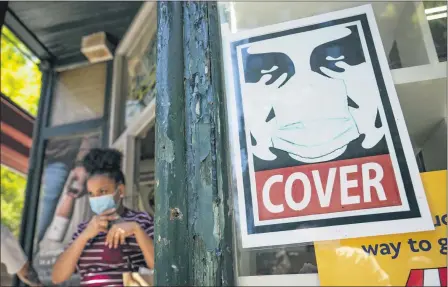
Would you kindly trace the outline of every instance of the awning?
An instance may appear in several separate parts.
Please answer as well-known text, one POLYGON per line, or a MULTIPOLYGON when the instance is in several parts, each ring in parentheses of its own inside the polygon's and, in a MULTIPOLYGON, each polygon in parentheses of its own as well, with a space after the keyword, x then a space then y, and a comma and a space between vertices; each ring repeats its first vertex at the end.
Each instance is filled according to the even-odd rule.
POLYGON ((42 60, 49 60, 56 66, 62 66, 87 61, 80 49, 82 37, 94 33, 104 31, 108 35, 108 39, 116 46, 127 30, 134 17, 140 8, 142 2, 121 2, 109 1, 105 2, 87 1, 74 1, 70 2, 64 1, 45 2, 37 1, 10 1, 4 22, 24 43, 38 57, 42 60))
POLYGON ((1 164, 13 169, 23 174, 27 174, 28 170, 28 161, 32 144, 32 136, 33 132, 34 118, 28 113, 13 102, 2 93, 1 94, 1 136, 0 140, 1 146, 1 164))

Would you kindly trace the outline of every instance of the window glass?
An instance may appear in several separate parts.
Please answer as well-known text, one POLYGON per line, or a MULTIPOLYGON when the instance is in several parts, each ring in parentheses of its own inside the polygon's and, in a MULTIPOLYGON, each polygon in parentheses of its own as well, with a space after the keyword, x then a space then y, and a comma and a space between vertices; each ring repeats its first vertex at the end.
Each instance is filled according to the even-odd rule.
POLYGON ((239 250, 238 274, 240 276, 280 275, 293 274, 313 274, 317 273, 317 264, 313 245, 302 245, 302 246, 271 248, 263 250, 239 250))
POLYGON ((151 33, 146 33, 139 39, 139 43, 138 45, 127 59, 127 66, 128 84, 125 108, 125 126, 127 127, 142 111, 156 95, 156 89, 155 89, 157 54, 156 36, 151 33))
MULTIPOLYGON (((232 33, 312 16, 368 4, 372 4, 383 45, 391 68, 409 67, 420 65, 429 64, 429 61, 425 44, 423 31, 420 22, 424 20, 424 15, 418 14, 423 12, 418 7, 417 2, 403 2, 329 2, 324 5, 319 5, 319 3, 305 2, 266 2, 262 3, 250 2, 230 2, 222 7, 222 13, 233 20, 229 23, 232 33)), ((438 36, 438 41, 444 44, 446 55, 446 41, 444 43, 442 37, 438 36)), ((443 29, 439 29, 438 33, 443 34, 443 29)), ((431 1, 425 2, 425 5, 430 5, 431 1)), ((445 38, 446 39, 446 22, 445 24, 445 38)))
POLYGON ((1 76, 1 92, 22 108, 36 117, 40 95, 42 73, 39 69, 39 60, 4 24, 1 29, 1 59, 0 64, 1 68, 0 78, 1 76))
POLYGON ((143 138, 139 139, 140 143, 139 170, 139 189, 140 197, 141 209, 148 213, 154 217, 155 205, 155 182, 154 178, 155 168, 154 162, 155 144, 155 129, 156 128, 152 127, 143 138))
MULTIPOLYGON (((41 183, 41 192, 38 210, 38 215, 34 245, 33 265, 37 272, 44 286, 51 286, 52 267, 58 257, 68 245, 79 224, 90 219, 92 215, 87 194, 84 186, 86 175, 82 168, 76 167, 75 163, 83 158, 91 148, 100 147, 100 133, 92 133, 78 136, 51 139, 46 142, 45 158, 41 183)), ((79 286, 80 282, 79 274, 75 274, 70 278, 60 286, 79 286)))
POLYGON ((104 109, 105 92, 106 82, 106 63, 100 63, 70 70, 64 71, 58 74, 55 86, 51 112, 51 125, 54 126, 99 118, 103 117, 104 109))
POLYGON ((127 206, 143 211, 154 217, 155 206, 154 204, 155 182, 154 177, 155 167, 154 163, 155 141, 155 130, 153 126, 149 131, 136 137, 135 140, 130 140, 129 143, 134 145, 133 149, 125 148, 124 155, 126 159, 132 160, 133 161, 126 164, 127 187, 132 178, 133 181, 133 187, 129 186, 129 190, 125 198, 127 201, 127 206), (133 151, 134 155, 131 154, 133 151))
POLYGON ((443 62, 447 60, 447 1, 423 1, 426 17, 428 21, 434 43, 437 54, 440 62, 443 62))
MULTIPOLYGON (((244 120, 250 117, 264 122, 262 127, 252 127, 247 146, 229 140, 230 149, 233 203, 237 272, 238 277, 268 275, 295 274, 315 274, 317 279, 318 267, 313 243, 294 243, 286 246, 271 242, 269 247, 242 247, 243 234, 240 224, 245 221, 259 220, 257 228, 263 228, 260 210, 258 218, 247 216, 244 220, 238 210, 241 196, 250 203, 248 209, 255 209, 262 205, 250 205, 260 199, 248 198, 246 193, 239 193, 255 175, 250 174, 250 179, 242 179, 241 173, 248 173, 245 166, 253 166, 254 173, 268 170, 263 162, 276 160, 277 168, 286 168, 294 166, 290 158, 309 164, 318 163, 310 159, 316 158, 310 148, 309 157, 299 156, 305 148, 293 141, 299 138, 311 147, 315 146, 311 135, 304 133, 291 140, 289 130, 306 130, 301 121, 294 122, 291 126, 277 124, 281 117, 295 118, 299 112, 306 113, 307 111, 298 107, 300 103, 278 99, 283 95, 293 95, 296 91, 288 90, 286 84, 294 74, 302 71, 297 63, 309 63, 312 71, 325 76, 324 70, 314 70, 313 65, 322 68, 347 70, 329 62, 344 60, 351 66, 359 65, 356 59, 354 39, 346 39, 348 44, 318 43, 310 49, 309 58, 300 62, 295 62, 285 55, 283 47, 273 47, 267 39, 264 46, 254 44, 263 37, 258 35, 249 38, 245 33, 267 26, 319 15, 368 4, 371 4, 382 44, 375 49, 383 49, 387 57, 389 68, 401 76, 395 85, 409 133, 417 149, 426 144, 422 140, 437 127, 444 127, 441 122, 446 115, 446 76, 441 78, 437 73, 431 80, 420 78, 424 73, 418 71, 423 66, 429 68, 432 43, 428 43, 427 31, 434 30, 428 22, 420 2, 259 2, 220 2, 219 6, 221 29, 223 40, 223 70, 227 90, 235 91, 236 76, 248 83, 258 83, 264 76, 264 85, 243 88, 245 95, 255 95, 252 103, 258 110, 246 108, 231 97, 227 97, 228 103, 228 132, 234 139, 242 132, 237 129, 242 117, 236 109, 244 109, 244 120), (273 149, 259 150, 264 128, 277 129, 278 134, 284 135, 273 149), (240 44, 241 57, 236 59, 241 65, 237 71, 241 75, 232 75, 232 64, 227 64, 231 55, 229 39, 240 44), (265 101, 259 94, 269 88, 271 97, 265 101), (249 158, 247 150, 249 145, 258 156, 249 158), (274 126, 263 125, 275 118, 274 126), (318 60, 319 53, 328 57, 318 60), (431 97, 425 98, 424 88, 431 97), (274 61, 285 66, 273 65, 274 61), (416 73, 404 73, 415 69, 416 73), (246 69, 253 69, 250 73, 246 73, 246 69), (286 88, 278 92, 282 85, 286 88), (268 61, 270 66, 263 66, 268 61), (246 47, 253 49, 248 52, 246 47), (279 152, 280 143, 283 144, 279 152), (426 105, 427 109, 420 108, 426 105)), ((337 107, 329 96, 326 100, 315 105, 317 113, 324 103, 335 111, 337 107)), ((439 145, 441 136, 446 135, 441 132, 434 136, 433 144, 446 148, 446 141, 439 145)), ((306 50, 306 45, 298 42, 288 42, 289 46, 306 50)), ((270 208, 273 210, 281 205, 272 200, 270 208)), ((245 232, 254 234, 252 222, 245 232)), ((349 88, 344 80, 345 93, 341 93, 346 97, 349 88)), ((300 198, 291 196, 290 202, 297 203, 300 198)), ((316 90, 312 81, 303 81, 309 86, 316 90)), ((346 111, 354 103, 347 103, 342 110, 346 111)), ((446 24, 444 30, 438 32, 444 35, 446 44, 446 24)), ((323 28, 334 23, 319 23, 323 28)), ((266 141, 269 148, 274 146, 273 142, 266 141)), ((443 40, 443 36, 437 36, 432 32, 439 41, 443 40)), ((441 51, 435 44, 440 60, 441 51)), ((281 31, 288 30, 285 23, 281 31)), ((371 146, 378 147, 380 140, 371 146)), ((423 149, 423 161, 425 161, 425 150, 423 149)), ((261 190, 257 182, 256 191, 261 190)), ((368 91, 369 87, 363 87, 364 91, 368 91)), ((284 281, 279 281, 278 286, 282 285, 284 281)), ((328 154, 321 154, 322 158, 328 154)))
POLYGON ((447 170, 447 125, 446 118, 437 124, 435 129, 430 132, 428 137, 422 146, 421 155, 422 164, 426 172, 441 170, 447 170))

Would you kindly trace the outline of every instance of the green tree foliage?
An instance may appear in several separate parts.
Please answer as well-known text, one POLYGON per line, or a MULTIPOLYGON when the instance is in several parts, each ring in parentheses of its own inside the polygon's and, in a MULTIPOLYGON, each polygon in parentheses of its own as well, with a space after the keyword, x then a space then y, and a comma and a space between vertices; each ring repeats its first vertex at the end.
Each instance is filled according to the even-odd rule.
POLYGON ((2 166, 1 169, 1 223, 6 226, 17 236, 18 236, 20 230, 21 218, 25 195, 26 179, 21 175, 17 173, 12 171, 4 166, 2 166))
MULTIPOLYGON (((1 92, 32 115, 36 117, 40 95, 41 79, 41 73, 38 67, 38 60, 16 36, 7 28, 4 25, 1 32, 1 68, 0 72, 1 78, 1 92)), ((8 227, 17 237, 20 230, 22 212, 24 201, 26 182, 26 178, 1 165, 1 223, 8 227)))
POLYGON ((38 60, 29 50, 7 27, 3 26, 1 33, 1 92, 11 99, 14 102, 34 116, 37 116, 38 103, 40 95, 41 81, 41 73, 38 66, 38 60))

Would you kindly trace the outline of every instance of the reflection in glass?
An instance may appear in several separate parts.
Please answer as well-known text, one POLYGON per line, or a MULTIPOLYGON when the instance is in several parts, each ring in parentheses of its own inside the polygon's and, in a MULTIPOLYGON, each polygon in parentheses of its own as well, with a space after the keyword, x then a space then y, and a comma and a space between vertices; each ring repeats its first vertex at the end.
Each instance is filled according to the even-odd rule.
MULTIPOLYGON (((429 64, 420 21, 417 12, 416 2, 400 1, 381 2, 375 1, 370 2, 342 1, 329 1, 324 3, 296 2, 284 2, 276 1, 258 3, 254 2, 235 2, 220 3, 220 17, 227 22, 229 32, 234 33, 313 16, 368 4, 372 5, 383 45, 391 69, 429 64)), ((429 21, 439 58, 446 56, 446 15, 445 18, 429 21), (437 37, 435 30, 432 26, 437 26, 437 37)), ((425 7, 429 5, 443 5, 441 4, 430 4, 438 1, 424 1, 425 7)))
MULTIPOLYGON (((294 2, 265 2, 261 3, 249 2, 221 2, 219 6, 220 10, 220 18, 223 37, 230 37, 234 34, 271 25, 336 11, 367 4, 366 2, 329 2, 324 4, 320 3, 294 2)), ((371 4, 376 18, 381 39, 391 69, 428 64, 427 55, 422 37, 414 28, 420 26, 411 24, 412 16, 416 9, 415 3, 395 2, 376 2, 371 4)), ((241 248, 238 212, 234 211, 236 227, 235 232, 237 247, 238 276, 274 275, 285 274, 307 274, 318 273, 313 244, 301 245, 296 244, 286 247, 268 247, 263 250, 249 250, 241 248)), ((278 79, 278 83, 270 94, 284 97, 290 93, 281 91, 287 81, 292 80, 300 65, 293 67, 281 53, 285 49, 293 47, 295 43, 283 46, 277 45, 275 51, 266 51, 266 45, 259 47, 258 55, 245 50, 242 57, 252 57, 255 66, 260 69, 256 79, 248 79, 249 83, 257 83, 264 74, 269 74, 270 78, 266 77, 264 82, 260 84, 260 88, 267 88, 278 79), (269 65, 263 67, 263 63, 270 63, 270 58, 275 57, 280 63, 286 63, 284 67, 269 65), (266 59, 260 60, 261 56, 266 59)), ((266 124, 277 114, 270 109, 263 110, 264 106, 260 102, 259 91, 248 93, 256 98, 257 110, 253 111, 253 117, 260 117, 262 125, 260 130, 260 124, 254 128, 259 130, 262 136, 267 134, 266 124)), ((348 55, 341 55, 337 53, 331 56, 330 60, 356 55, 355 46, 350 44, 346 47, 341 43, 342 50, 347 51, 348 55)), ((299 104, 296 109, 291 109, 291 101, 288 107, 284 107, 279 114, 284 117, 290 113, 294 117, 299 110, 299 104)), ((292 52, 309 45, 309 41, 302 42, 297 40, 297 49, 292 48, 292 52)), ((260 156, 269 161, 271 154, 260 152, 260 156)), ((330 48, 336 45, 323 45, 322 50, 333 52, 330 48)), ((262 141, 252 133, 252 139, 258 145, 262 141)), ((307 59, 301 63, 310 63, 312 69, 315 63, 307 59)), ((319 66, 326 65, 321 63, 316 56, 315 61, 319 66)), ((300 140, 309 140, 309 137, 300 137, 300 140)), ((234 200, 234 206, 238 206, 238 202, 234 200)), ((377 113, 375 109, 373 120, 377 113)), ((280 97, 273 97, 274 101, 280 97)), ((228 43, 224 42, 223 48, 228 43)), ((247 59, 248 64, 252 59, 247 59)), ((327 57, 321 59, 327 61, 327 57)), ((345 95, 346 91, 341 94, 345 95)))
POLYGON ((155 180, 154 176, 155 168, 154 164, 155 150, 155 127, 152 127, 144 137, 138 139, 140 148, 138 160, 138 182, 139 186, 138 191, 140 195, 141 210, 146 212, 154 217, 155 205, 155 180))
POLYGON ((447 1, 424 1, 425 12, 431 32, 434 43, 439 60, 441 62, 447 61, 447 1))
POLYGON ((288 249, 284 248, 273 251, 260 251, 256 252, 256 259, 254 263, 256 265, 255 274, 246 274, 249 275, 268 275, 291 274, 310 274, 317 273, 317 264, 313 245, 312 245, 295 248, 290 248, 288 249))
POLYGON ((128 126, 136 116, 142 112, 142 111, 156 95, 155 83, 157 55, 156 37, 153 37, 145 46, 144 44, 142 49, 137 49, 127 60, 128 86, 128 91, 125 110, 125 125, 128 126))

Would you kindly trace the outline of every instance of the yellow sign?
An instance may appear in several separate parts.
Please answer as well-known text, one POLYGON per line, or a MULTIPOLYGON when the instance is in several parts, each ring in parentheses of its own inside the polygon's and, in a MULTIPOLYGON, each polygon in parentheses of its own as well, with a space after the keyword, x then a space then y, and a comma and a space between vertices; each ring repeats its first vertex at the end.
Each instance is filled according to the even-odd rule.
POLYGON ((422 179, 435 227, 434 231, 403 234, 322 242, 315 243, 316 254, 320 284, 326 286, 446 286, 447 246, 447 231, 446 227, 447 221, 447 171, 438 171, 420 174, 422 179))

